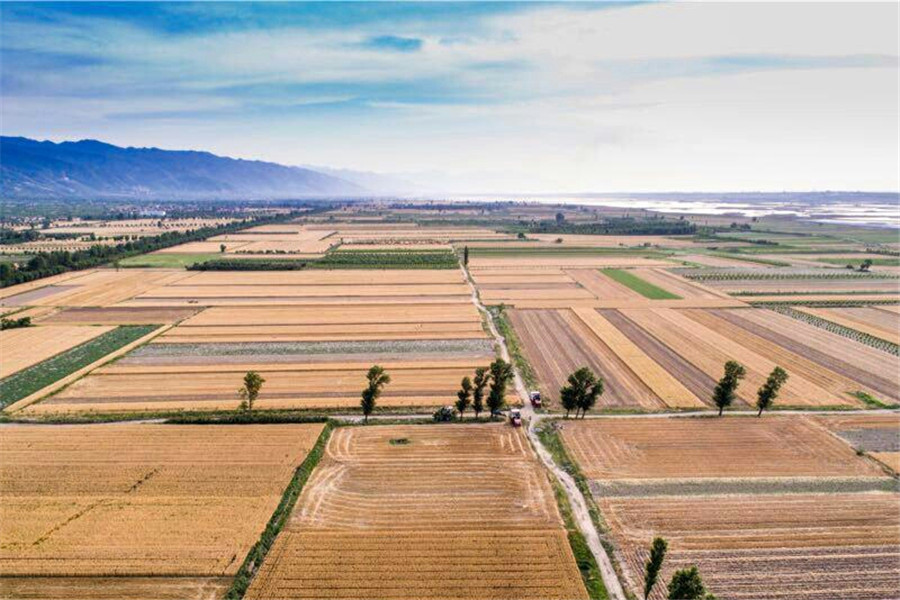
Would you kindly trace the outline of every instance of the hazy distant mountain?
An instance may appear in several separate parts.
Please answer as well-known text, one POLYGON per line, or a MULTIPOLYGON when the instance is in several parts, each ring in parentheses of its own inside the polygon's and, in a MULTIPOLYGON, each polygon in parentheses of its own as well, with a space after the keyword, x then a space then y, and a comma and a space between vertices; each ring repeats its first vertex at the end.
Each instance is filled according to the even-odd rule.
POLYGON ((58 143, 37 141, 20 137, 0 137, 0 188, 4 197, 43 198, 79 198, 100 197, 177 199, 181 198, 264 199, 279 199, 312 196, 345 196, 369 192, 366 187, 342 178, 308 169, 258 161, 241 160, 217 156, 206 152, 161 150, 156 148, 124 148, 92 140, 58 143))

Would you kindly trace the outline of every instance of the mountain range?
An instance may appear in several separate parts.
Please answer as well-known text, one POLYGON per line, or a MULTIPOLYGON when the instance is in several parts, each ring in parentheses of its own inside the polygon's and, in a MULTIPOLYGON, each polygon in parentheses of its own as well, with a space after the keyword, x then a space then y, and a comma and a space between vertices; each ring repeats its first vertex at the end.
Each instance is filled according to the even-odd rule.
POLYGON ((198 151, 177 151, 148 148, 121 147, 94 140, 55 143, 19 137, 0 137, 0 189, 6 198, 74 198, 221 199, 284 199, 308 197, 336 197, 399 192, 403 182, 373 173, 287 166, 269 162, 235 159, 198 151))

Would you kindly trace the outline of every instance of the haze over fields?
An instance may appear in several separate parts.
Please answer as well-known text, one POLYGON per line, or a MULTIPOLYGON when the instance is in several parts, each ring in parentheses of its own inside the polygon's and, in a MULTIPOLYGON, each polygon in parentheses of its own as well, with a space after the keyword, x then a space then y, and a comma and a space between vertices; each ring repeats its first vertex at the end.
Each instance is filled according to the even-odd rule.
MULTIPOLYGON (((315 165, 392 175, 390 187, 426 192, 551 193, 627 191, 830 190, 898 191, 898 5, 837 3, 534 3, 423 3, 373 4, 216 3, 66 4, 25 2, 0 4, 3 134, 57 142, 96 139, 120 146, 205 151, 224 156, 296 166, 315 165)), ((278 182, 289 190, 330 191, 374 188, 371 176, 324 170, 325 175, 351 181, 350 187, 317 177, 318 185, 278 182)), ((275 184, 247 179, 258 190, 275 184)))

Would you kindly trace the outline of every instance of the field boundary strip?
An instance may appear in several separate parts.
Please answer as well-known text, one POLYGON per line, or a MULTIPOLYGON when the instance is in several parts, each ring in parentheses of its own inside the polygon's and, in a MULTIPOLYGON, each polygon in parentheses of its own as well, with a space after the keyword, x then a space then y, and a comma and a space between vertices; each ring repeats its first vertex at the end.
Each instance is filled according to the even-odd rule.
POLYGON ((225 596, 225 600, 240 600, 245 594, 283 527, 289 520, 294 507, 305 485, 324 454, 327 443, 335 426, 332 421, 327 421, 316 443, 296 470, 291 480, 285 489, 279 504, 258 540, 249 551, 235 576, 232 584, 225 596))
POLYGON ((12 413, 20 410, 59 390, 106 363, 121 356, 174 326, 173 324, 163 326, 155 325, 120 326, 113 330, 21 371, 3 380, 0 384, 0 402, 3 412, 12 413), (66 360, 67 355, 83 351, 86 346, 104 344, 111 336, 125 333, 124 329, 130 329, 134 333, 144 333, 136 338, 127 339, 124 344, 105 353, 89 363, 83 364, 41 387, 33 389, 24 395, 7 400, 5 387, 12 378, 27 377, 31 374, 42 371, 52 362, 66 360))

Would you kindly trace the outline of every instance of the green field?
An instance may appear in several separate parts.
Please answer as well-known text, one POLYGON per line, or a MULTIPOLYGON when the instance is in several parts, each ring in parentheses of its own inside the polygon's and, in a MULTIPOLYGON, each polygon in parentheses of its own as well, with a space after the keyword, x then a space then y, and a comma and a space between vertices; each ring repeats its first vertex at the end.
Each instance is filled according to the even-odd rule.
POLYGON ((124 259, 119 262, 120 267, 133 268, 143 267, 146 268, 184 268, 193 264, 206 262, 224 257, 221 253, 186 254, 174 253, 168 253, 164 254, 156 253, 136 256, 124 259))
POLYGON ((601 269, 603 274, 649 299, 659 300, 670 299, 681 299, 681 297, 648 282, 628 271, 620 269, 601 269))
POLYGON ((0 409, 5 407, 40 390, 153 331, 158 325, 146 326, 121 326, 75 347, 0 380, 0 409))

